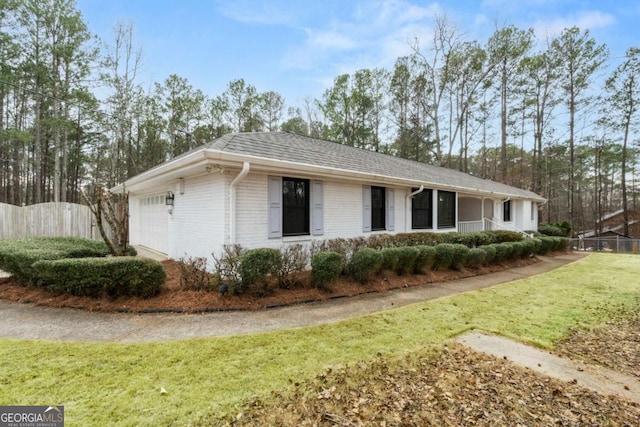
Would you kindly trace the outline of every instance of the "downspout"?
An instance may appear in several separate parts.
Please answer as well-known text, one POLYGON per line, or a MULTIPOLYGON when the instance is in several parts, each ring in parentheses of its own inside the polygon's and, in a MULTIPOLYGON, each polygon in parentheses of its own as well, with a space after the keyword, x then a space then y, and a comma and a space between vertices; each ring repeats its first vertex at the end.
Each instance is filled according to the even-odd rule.
MULTIPOLYGON (((419 189, 413 192, 406 196, 405 208, 405 212, 410 213, 409 200, 418 194, 424 191, 424 185, 420 185, 419 189)), ((406 214, 405 217, 405 232, 409 232, 410 214, 406 214)))
POLYGON ((230 205, 229 209, 230 215, 230 244, 236 244, 236 185, 249 173, 250 167, 250 162, 243 162, 242 168, 240 172, 233 180, 230 184, 230 205))

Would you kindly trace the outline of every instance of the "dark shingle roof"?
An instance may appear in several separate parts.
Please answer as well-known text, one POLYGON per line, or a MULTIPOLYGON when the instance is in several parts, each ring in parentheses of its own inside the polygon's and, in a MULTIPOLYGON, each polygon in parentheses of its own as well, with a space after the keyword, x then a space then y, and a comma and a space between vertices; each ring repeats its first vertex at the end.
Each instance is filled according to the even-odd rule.
POLYGON ((454 170, 399 158, 392 156, 343 145, 328 141, 285 132, 230 133, 199 148, 209 149, 270 159, 357 172, 374 175, 410 180, 420 184, 450 187, 459 187, 484 192, 491 192, 507 196, 520 197, 539 200, 544 200, 542 197, 530 191, 480 178, 454 170))

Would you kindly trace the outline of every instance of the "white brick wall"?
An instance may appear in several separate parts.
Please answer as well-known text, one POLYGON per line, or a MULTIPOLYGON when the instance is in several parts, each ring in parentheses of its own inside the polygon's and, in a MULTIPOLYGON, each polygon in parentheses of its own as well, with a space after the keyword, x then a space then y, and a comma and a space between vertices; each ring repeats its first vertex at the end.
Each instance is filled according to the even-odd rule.
POLYGON ((177 259, 186 255, 194 257, 206 257, 211 262, 211 253, 225 243, 226 213, 228 209, 227 194, 224 184, 227 178, 220 174, 213 174, 190 179, 186 179, 184 183, 184 194, 181 194, 177 185, 175 192, 175 203, 170 222, 170 231, 169 235, 170 245, 169 257, 177 259))
MULTIPOLYGON (((246 248, 269 247, 277 248, 287 243, 305 243, 315 239, 347 238, 371 234, 362 232, 362 185, 330 181, 323 181, 324 200, 324 234, 320 236, 300 236, 269 239, 267 234, 268 222, 268 192, 267 183, 268 175, 250 173, 237 185, 237 242, 246 248)), ((404 232, 405 222, 405 197, 407 193, 404 189, 396 188, 394 193, 395 199, 395 229, 393 233, 404 232)))

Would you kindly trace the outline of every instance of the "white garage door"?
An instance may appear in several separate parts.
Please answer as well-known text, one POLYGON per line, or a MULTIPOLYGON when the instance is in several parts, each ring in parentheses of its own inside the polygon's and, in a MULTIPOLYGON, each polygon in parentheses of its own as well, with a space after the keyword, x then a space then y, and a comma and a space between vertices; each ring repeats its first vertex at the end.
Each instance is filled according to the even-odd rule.
POLYGON ((168 209, 169 207, 165 205, 165 198, 164 193, 144 197, 140 199, 140 224, 139 222, 140 237, 139 241, 141 245, 145 246, 163 253, 168 253, 168 222, 169 218, 168 209))

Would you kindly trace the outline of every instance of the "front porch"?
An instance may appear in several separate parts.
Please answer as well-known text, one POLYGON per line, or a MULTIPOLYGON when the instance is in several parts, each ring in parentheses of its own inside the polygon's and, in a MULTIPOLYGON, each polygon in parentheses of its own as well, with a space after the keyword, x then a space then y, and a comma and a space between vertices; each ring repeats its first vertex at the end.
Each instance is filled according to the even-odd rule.
POLYGON ((523 221, 525 207, 524 202, 520 201, 517 202, 510 199, 496 199, 465 195, 458 195, 457 224, 457 232, 475 232, 495 230, 507 230, 529 235, 525 230, 533 230, 537 229, 537 209, 535 209, 535 204, 530 205, 531 221, 523 221))

